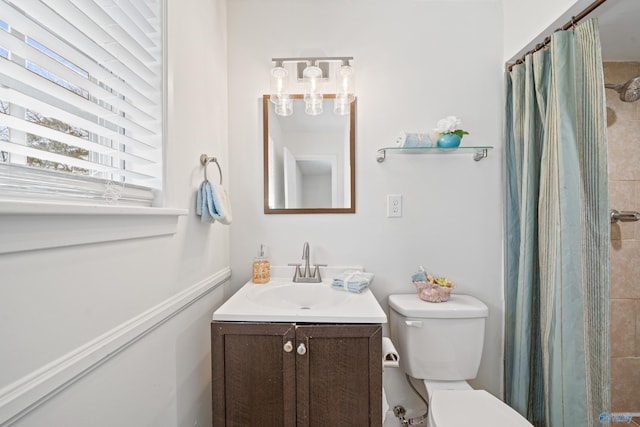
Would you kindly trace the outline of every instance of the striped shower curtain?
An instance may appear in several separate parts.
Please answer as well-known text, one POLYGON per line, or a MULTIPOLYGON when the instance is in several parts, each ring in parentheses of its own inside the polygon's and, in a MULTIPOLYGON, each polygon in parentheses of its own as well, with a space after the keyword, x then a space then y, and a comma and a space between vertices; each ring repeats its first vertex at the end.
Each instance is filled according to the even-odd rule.
POLYGON ((609 345, 609 210, 605 96, 597 21, 589 20, 570 30, 553 33, 549 48, 527 55, 525 62, 515 66, 506 76, 506 212, 505 289, 506 311, 505 350, 505 401, 536 425, 553 427, 600 426, 599 414, 610 410, 609 383, 610 372, 609 345))

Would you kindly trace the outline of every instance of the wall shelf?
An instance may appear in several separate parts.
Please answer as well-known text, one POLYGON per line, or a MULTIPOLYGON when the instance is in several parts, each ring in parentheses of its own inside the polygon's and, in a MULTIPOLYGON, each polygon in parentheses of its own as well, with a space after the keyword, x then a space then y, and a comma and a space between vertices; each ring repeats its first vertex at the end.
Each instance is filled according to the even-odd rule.
POLYGON ((450 148, 428 147, 386 147, 378 149, 376 158, 379 163, 383 162, 386 158, 387 152, 391 154, 401 154, 399 155, 414 154, 429 155, 438 154, 467 153, 472 152, 474 161, 480 161, 488 156, 488 151, 492 149, 492 146, 461 146, 463 147, 450 148))

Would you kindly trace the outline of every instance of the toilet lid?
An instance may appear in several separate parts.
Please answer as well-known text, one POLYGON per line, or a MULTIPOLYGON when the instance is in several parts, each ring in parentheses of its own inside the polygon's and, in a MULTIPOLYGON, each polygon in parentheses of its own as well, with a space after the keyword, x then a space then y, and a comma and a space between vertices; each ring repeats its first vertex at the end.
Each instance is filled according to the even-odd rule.
POLYGON ((514 410, 494 396, 483 390, 437 390, 432 394, 430 408, 432 420, 437 427, 459 427, 478 426, 507 427, 529 427, 533 426, 527 420, 514 410))

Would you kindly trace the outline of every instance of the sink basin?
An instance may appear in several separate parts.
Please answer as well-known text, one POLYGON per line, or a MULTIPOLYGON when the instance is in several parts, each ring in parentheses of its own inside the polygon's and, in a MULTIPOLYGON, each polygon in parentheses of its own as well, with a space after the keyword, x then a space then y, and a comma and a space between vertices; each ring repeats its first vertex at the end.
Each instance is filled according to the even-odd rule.
POLYGON ((320 283, 293 283, 290 278, 272 278, 268 283, 262 284, 247 283, 213 313, 213 320, 224 321, 257 321, 280 322, 342 323, 387 323, 386 315, 369 289, 357 294, 331 288, 332 279, 326 279, 320 283))
POLYGON ((300 283, 284 282, 282 283, 272 283, 271 286, 262 286, 247 295, 248 300, 252 302, 273 308, 280 309, 316 310, 328 308, 335 308, 339 305, 345 304, 348 300, 343 293, 332 288, 325 283, 300 283))

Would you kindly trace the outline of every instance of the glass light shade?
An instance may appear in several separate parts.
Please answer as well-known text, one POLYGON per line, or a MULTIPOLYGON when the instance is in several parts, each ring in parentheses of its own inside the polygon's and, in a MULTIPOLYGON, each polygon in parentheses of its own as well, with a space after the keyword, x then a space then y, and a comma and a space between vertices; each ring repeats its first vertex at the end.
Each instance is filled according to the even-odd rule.
POLYGON ((322 114, 323 110, 323 98, 322 94, 307 94, 304 96, 305 106, 305 113, 309 115, 317 115, 322 114))
POLYGON ((305 113, 311 115, 318 115, 322 113, 323 109, 323 96, 319 89, 319 81, 322 77, 322 72, 320 68, 314 65, 308 65, 303 71, 304 91, 305 113))
POLYGON ((288 72, 283 66, 277 66, 272 68, 270 74, 270 100, 275 104, 280 103, 282 99, 288 98, 288 72))
POLYGON ((346 102, 350 103, 355 100, 355 77, 353 69, 350 65, 342 65, 337 69, 336 76, 336 102, 340 96, 342 99, 346 98, 346 102))
MULTIPOLYGON (((293 111, 293 100, 289 98, 289 95, 283 95, 278 98, 277 102, 274 102, 275 106, 275 111, 276 115, 283 116, 288 116, 292 115, 293 111)), ((272 100, 273 102, 273 98, 269 98, 272 100)))
POLYGON ((319 82, 322 77, 322 72, 320 68, 314 65, 308 65, 303 71, 303 78, 305 89, 305 94, 315 93, 319 93, 319 82))
POLYGON ((349 97, 346 95, 336 94, 334 101, 334 113, 340 115, 348 115, 350 111, 350 104, 349 97))

